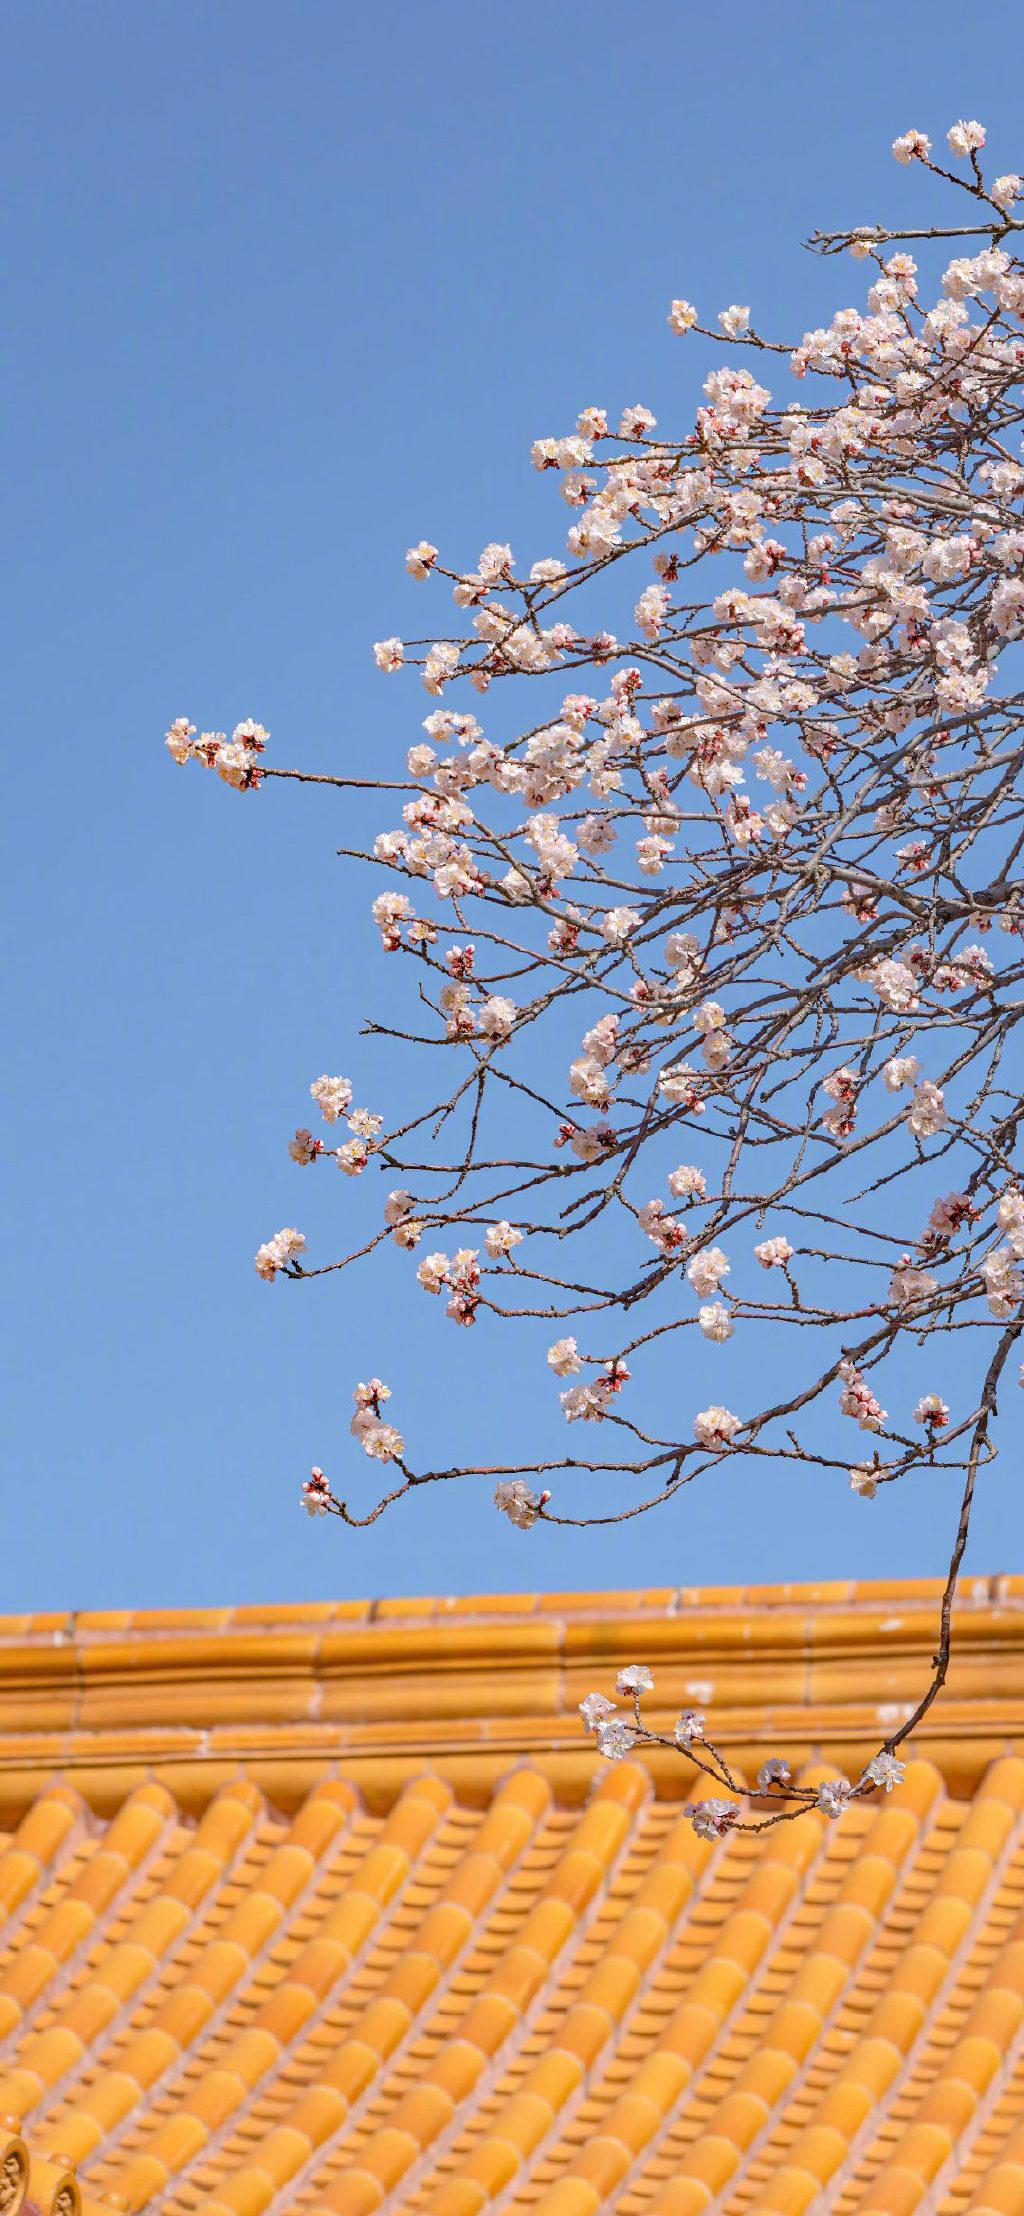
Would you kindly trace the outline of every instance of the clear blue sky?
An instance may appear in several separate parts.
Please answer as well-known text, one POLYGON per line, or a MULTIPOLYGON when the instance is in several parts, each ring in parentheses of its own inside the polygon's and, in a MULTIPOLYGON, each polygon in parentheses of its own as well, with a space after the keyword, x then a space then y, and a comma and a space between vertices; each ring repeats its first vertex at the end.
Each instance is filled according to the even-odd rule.
MULTIPOLYGON (((273 788, 249 803, 170 763, 160 740, 173 714, 220 728, 251 712, 272 728, 275 760, 325 766, 399 760, 420 701, 375 677, 368 642, 409 624, 403 549, 423 532, 469 561, 493 535, 530 557, 555 550, 555 505, 527 463, 531 438, 570 429, 581 404, 642 401, 680 422, 693 407, 692 368, 664 325, 668 300, 680 291, 713 309, 738 299, 784 335, 825 319, 858 278, 800 253, 808 230, 915 208, 920 183, 890 161, 893 134, 979 115, 998 168, 1024 167, 1022 18, 1016 6, 925 0, 700 9, 681 0, 524 0, 511 11, 442 0, 70 4, 7 10, 6 191, 14 249, 10 641, 5 686, 13 987, 8 1032, 7 1344, 13 1348, 0 1596, 4 1610, 937 1572, 953 1510, 946 1487, 856 1502, 842 1486, 709 1488, 616 1535, 517 1534, 485 1498, 424 1497, 362 1536, 302 1517, 297 1488, 314 1458, 362 1498, 369 1467, 347 1437, 352 1382, 376 1369, 400 1386, 397 1420, 430 1454, 494 1449, 512 1411, 542 1436, 540 1401, 455 1330, 390 1262, 356 1284, 263 1287, 250 1258, 279 1223, 301 1222, 324 1252, 341 1220, 338 1186, 294 1170, 284 1152, 314 1074, 361 1067, 354 1035, 387 974, 367 917, 369 881, 336 861, 347 803, 273 788)), ((1018 1452, 980 1499, 970 1564, 988 1571, 1023 1559, 1018 1452)))

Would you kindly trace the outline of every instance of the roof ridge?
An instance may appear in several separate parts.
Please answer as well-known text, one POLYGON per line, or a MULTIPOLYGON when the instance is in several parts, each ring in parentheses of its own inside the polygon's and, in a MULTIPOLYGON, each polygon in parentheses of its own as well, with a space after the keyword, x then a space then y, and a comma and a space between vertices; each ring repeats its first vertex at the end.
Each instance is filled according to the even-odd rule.
MULTIPOLYGON (((804 1609, 868 1609, 899 1600, 926 1603, 941 1598, 944 1581, 940 1576, 902 1579, 843 1580, 567 1591, 497 1593, 459 1596, 403 1595, 336 1601, 227 1604, 217 1607, 130 1609, 76 1609, 0 1615, 0 1645, 36 1640, 66 1651, 114 1639, 182 1636, 237 1637, 298 1627, 379 1626, 389 1623, 509 1619, 532 1621, 554 1615, 648 1614, 661 1616, 742 1608, 766 1612, 804 1609)), ((995 1572, 964 1578, 958 1597, 959 1606, 1009 1602, 1024 1605, 1024 1575, 995 1572)))

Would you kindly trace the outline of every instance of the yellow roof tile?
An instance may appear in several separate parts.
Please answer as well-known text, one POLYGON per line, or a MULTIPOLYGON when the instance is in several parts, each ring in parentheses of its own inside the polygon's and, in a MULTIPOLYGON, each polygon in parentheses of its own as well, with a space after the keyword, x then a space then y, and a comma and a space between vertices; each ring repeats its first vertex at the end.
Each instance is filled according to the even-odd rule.
POLYGON ((732 1766, 747 1774, 768 1751, 852 1774, 926 1678, 938 1594, 933 1586, 648 1592, 77 1618, 56 1647, 45 1619, 6 1619, 0 1638, 0 2111, 24 2126, 35 2202, 46 2216, 69 2159, 77 2161, 84 2216, 152 2208, 157 2216, 481 2216, 652 2216, 912 2216, 1024 2216, 1024 2138, 1004 2056, 1018 2052, 1024 2020, 1024 1761, 1005 1752, 1022 1727, 1024 1580, 972 1580, 962 1599, 950 1686, 928 1719, 902 1788, 829 1827, 814 1815, 756 1838, 697 1840, 681 1804, 706 1787, 673 1754, 602 1767, 581 1732, 574 1704, 628 1659, 650 1662, 664 1729, 680 1706, 709 1702, 732 1766))

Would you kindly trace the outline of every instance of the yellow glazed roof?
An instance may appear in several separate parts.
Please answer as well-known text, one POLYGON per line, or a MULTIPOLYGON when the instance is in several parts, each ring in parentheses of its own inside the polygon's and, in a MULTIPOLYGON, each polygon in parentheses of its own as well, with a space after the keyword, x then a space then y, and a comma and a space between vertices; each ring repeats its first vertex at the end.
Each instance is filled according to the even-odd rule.
POLYGON ((665 1592, 0 1620, 0 2210, 219 2216, 690 2216, 1024 2216, 1024 1578, 969 1581, 958 1605, 951 1683, 919 1736, 903 1788, 830 1824, 813 1814, 763 1835, 699 1841, 682 1811, 696 1780, 682 1756, 602 1765, 580 1729, 575 1704, 630 1659, 653 1667, 652 1722, 699 1701, 736 1768, 781 1751, 810 1771, 855 1770, 911 1707, 927 1679, 939 1591, 931 1585, 665 1592))

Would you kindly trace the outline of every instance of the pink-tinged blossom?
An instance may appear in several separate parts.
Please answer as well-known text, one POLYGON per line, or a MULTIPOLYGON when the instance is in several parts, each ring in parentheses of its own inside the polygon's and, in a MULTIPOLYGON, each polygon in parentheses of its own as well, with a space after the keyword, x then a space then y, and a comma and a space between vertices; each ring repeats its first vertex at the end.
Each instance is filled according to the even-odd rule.
POLYGON ((182 717, 172 721, 166 735, 166 745, 176 763, 183 766, 190 758, 192 753, 191 742, 195 735, 196 727, 188 722, 188 718, 182 717))
POLYGON ((763 1268, 779 1267, 784 1269, 792 1258, 794 1250, 784 1235, 778 1234, 754 1246, 755 1257, 763 1268))
POLYGON ((601 1692, 595 1691, 585 1696, 579 1703, 579 1712, 585 1728, 589 1732, 593 1732, 599 1724, 611 1717, 616 1711, 616 1704, 601 1692))
POLYGON ((757 1774, 757 1791, 763 1795, 768 1795, 774 1785, 784 1789, 789 1786, 792 1780, 791 1766, 782 1758, 772 1757, 762 1764, 757 1774))
POLYGON ((328 1513, 331 1503, 330 1488, 322 1468, 314 1465, 311 1470, 310 1478, 303 1483, 301 1490, 301 1500, 308 1516, 317 1517, 328 1513))
POLYGON ((405 1222, 415 1211, 416 1203, 412 1195, 404 1189, 394 1189, 387 1195, 384 1205, 384 1221, 389 1228, 394 1229, 405 1222))
POLYGON ((1012 1185, 1000 1196, 997 1206, 997 1220, 1001 1230, 1007 1234, 1010 1247, 1016 1258, 1024 1260, 1024 1195, 1018 1187, 1012 1185))
POLYGON ((232 744, 251 754, 258 754, 264 751, 270 735, 263 725, 251 718, 246 718, 235 725, 232 735, 232 744))
POLYGON ((381 932, 383 946, 387 952, 397 951, 401 940, 401 925, 413 918, 414 912, 412 903, 406 895, 389 892, 377 896, 372 903, 373 918, 381 932))
POLYGON ((218 749, 214 766, 219 777, 232 788, 241 791, 253 789, 259 784, 261 775, 257 763, 257 755, 250 749, 233 741, 222 744, 218 749))
POLYGON ((928 1235, 924 1244, 946 1243, 955 1236, 965 1222, 971 1221, 975 1212, 967 1193, 955 1192, 939 1198, 932 1204, 928 1220, 928 1235))
POLYGON ((289 1144, 288 1150, 290 1158, 299 1165, 309 1166, 323 1150, 323 1142, 314 1136, 308 1128, 298 1128, 289 1144))
POLYGON ((401 1434, 392 1426, 384 1422, 380 1414, 382 1403, 391 1398, 390 1390, 378 1377, 357 1385, 354 1394, 356 1407, 349 1429, 370 1458, 386 1462, 400 1459, 404 1453, 404 1441, 401 1434))
POLYGON ((399 637, 391 637, 374 643, 373 650, 374 656, 378 669, 393 673, 403 665, 405 654, 404 644, 399 637))
POLYGON ((334 1150, 334 1159, 344 1175, 352 1177, 360 1175, 368 1164, 370 1151, 364 1141, 354 1137, 334 1150))
POLYGON ((823 1082, 822 1089, 835 1105, 822 1115, 823 1126, 836 1141, 850 1137, 854 1131, 859 1080, 851 1070, 845 1066, 830 1074, 823 1082))
POLYGON ((603 936, 609 945, 618 946, 623 945, 629 936, 642 922, 640 911, 626 906, 617 906, 606 911, 602 924, 603 936))
POLYGON ((1012 1247, 1007 1244, 991 1251, 981 1263, 981 1273, 985 1288, 989 1312, 996 1321, 1009 1321, 1024 1297, 1024 1275, 1016 1266, 1016 1259, 1012 1247))
POLYGON ((878 1432, 883 1428, 887 1413, 881 1406, 854 1364, 847 1359, 839 1364, 839 1375, 842 1382, 839 1405, 842 1413, 854 1419, 863 1431, 878 1432))
POLYGON ((642 637, 653 644, 659 637, 669 609, 671 596, 665 587, 652 584, 645 589, 635 608, 635 618, 642 637))
POLYGON ((738 1804, 716 1797, 712 1797, 701 1801, 693 1807, 690 1818, 692 1827, 697 1836, 712 1840, 722 1837, 738 1822, 741 1812, 738 1804))
POLYGON ((446 1307, 446 1317, 463 1327, 469 1327, 474 1323, 479 1302, 480 1273, 477 1250, 459 1249, 448 1264, 448 1281, 452 1296, 446 1307))
POLYGON ((877 962, 867 973, 866 981, 876 993, 883 1006, 895 1013, 910 1013, 918 1009, 919 999, 914 971, 902 962, 888 957, 877 962))
POLYGON ((660 1198, 654 1198, 638 1211, 638 1220, 645 1233, 665 1256, 669 1256, 679 1251, 686 1243, 687 1236, 684 1228, 666 1213, 664 1204, 660 1198))
POLYGON ((285 1227, 259 1248, 255 1260, 256 1272, 266 1281, 272 1281, 277 1274, 296 1262, 298 1255, 305 1250, 306 1244, 305 1236, 295 1228, 285 1227))
POLYGON ((422 538, 416 545, 407 551, 405 559, 405 567, 410 575, 419 580, 425 579, 430 573, 437 560, 438 548, 422 538))
POLYGON ((856 1465, 851 1468, 849 1474, 851 1490, 861 1498, 874 1499, 877 1493, 878 1473, 875 1467, 868 1465, 856 1465))
POLYGON ((735 339, 746 333, 750 320, 750 306, 740 305, 733 305, 719 313, 717 320, 722 331, 728 338, 735 339))
POLYGON ((502 1042, 510 1037, 517 1013, 516 1004, 504 996, 496 995, 488 998, 479 1013, 478 1026, 480 1035, 495 1042, 502 1042))
POLYGON ((909 1254, 904 1254, 892 1271, 886 1300, 897 1308, 914 1305, 930 1297, 937 1289, 937 1281, 930 1273, 914 1265, 909 1254))
POLYGON ((927 1427, 930 1432, 938 1431, 948 1424, 950 1413, 949 1405, 936 1393, 930 1392, 919 1400, 914 1410, 914 1421, 927 1427))
POLYGON ((700 1078, 687 1063, 676 1063, 659 1073, 658 1086, 660 1094, 670 1103, 685 1107, 691 1115, 703 1113, 703 1104, 700 1093, 700 1078))
POLYGON ((652 1690, 654 1681, 648 1666, 631 1663, 618 1672, 615 1683, 615 1688, 618 1693, 625 1695, 637 1695, 652 1690))
POLYGON ((705 1717, 700 1711, 687 1710, 680 1715, 675 1724, 673 1734, 676 1743, 684 1752, 689 1752, 694 1745, 703 1743, 705 1736, 705 1717))
POLYGON ((931 151, 931 142, 925 134, 917 130, 909 130, 896 138, 892 145, 892 153, 897 161, 905 165, 914 159, 927 160, 931 151))
POLYGON ((560 439, 544 438, 534 441, 531 451, 531 459, 536 470, 556 469, 569 470, 583 468, 592 458, 592 449, 588 440, 578 436, 569 436, 560 439))
POLYGON ((447 1282, 451 1265, 449 1256, 441 1251, 436 1251, 422 1258, 416 1273, 419 1284, 427 1291, 435 1295, 439 1294, 442 1286, 447 1282))
POLYGON ((822 1781, 817 1788, 817 1806, 831 1820, 835 1820, 842 1816, 853 1794, 853 1788, 846 1777, 840 1776, 834 1779, 822 1781))
POLYGON ((656 419, 651 411, 641 404, 625 409, 620 419, 619 430, 619 438, 637 440, 656 427, 656 419))
POLYGON ((668 322, 671 329, 676 335, 685 335, 697 322, 697 310, 689 301, 680 298, 672 301, 668 317, 668 322))

